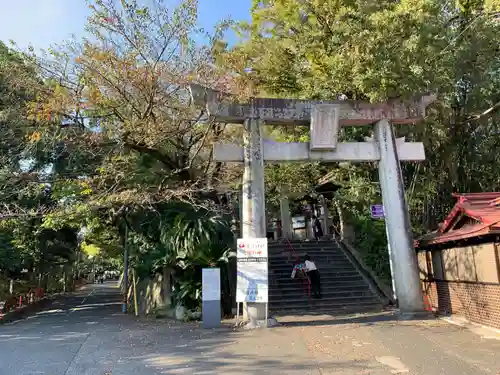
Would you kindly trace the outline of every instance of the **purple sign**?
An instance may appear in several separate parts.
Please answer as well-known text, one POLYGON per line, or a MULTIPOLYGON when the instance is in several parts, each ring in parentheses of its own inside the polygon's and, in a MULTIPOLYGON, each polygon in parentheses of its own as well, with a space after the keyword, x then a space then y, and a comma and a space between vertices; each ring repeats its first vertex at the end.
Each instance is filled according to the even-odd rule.
POLYGON ((382 204, 374 204, 376 205, 371 205, 371 217, 374 219, 382 219, 385 217, 384 213, 384 209, 382 204))

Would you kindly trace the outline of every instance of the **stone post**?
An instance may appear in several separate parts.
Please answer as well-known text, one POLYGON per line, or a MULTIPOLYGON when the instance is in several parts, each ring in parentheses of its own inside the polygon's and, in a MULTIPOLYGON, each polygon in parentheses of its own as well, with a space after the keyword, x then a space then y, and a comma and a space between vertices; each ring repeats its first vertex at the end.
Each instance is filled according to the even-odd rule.
MULTIPOLYGON (((260 121, 256 119, 251 118, 244 121, 244 169, 242 189, 243 189, 242 210, 242 238, 261 238, 266 237, 265 202, 264 171, 264 163, 260 121)), ((258 327, 258 321, 265 321, 267 314, 267 305, 263 303, 246 303, 244 306, 244 315, 248 318, 250 327, 258 327)))
POLYGON ((243 196, 244 198, 243 192, 243 188, 241 188, 239 194, 239 199, 238 203, 239 211, 239 226, 240 226, 239 231, 239 235, 242 239, 243 237, 243 227, 244 223, 243 212, 243 196))
POLYGON ((326 199, 323 195, 320 195, 319 200, 320 200, 320 204, 322 208, 322 216, 321 220, 322 222, 324 235, 326 236, 330 234, 329 225, 329 211, 326 199))
POLYGON ((286 239, 292 239, 292 229, 290 209, 289 200, 287 197, 281 197, 280 202, 281 223, 282 237, 286 239))
POLYGON ((424 311, 423 295, 419 278, 416 254, 413 245, 412 231, 405 196, 403 183, 395 138, 391 124, 386 120, 381 120, 375 126, 375 138, 378 144, 380 154, 379 169, 379 175, 385 214, 385 222, 387 227, 388 241, 391 251, 391 260, 394 264, 394 279, 399 307, 401 313, 418 313, 424 311))

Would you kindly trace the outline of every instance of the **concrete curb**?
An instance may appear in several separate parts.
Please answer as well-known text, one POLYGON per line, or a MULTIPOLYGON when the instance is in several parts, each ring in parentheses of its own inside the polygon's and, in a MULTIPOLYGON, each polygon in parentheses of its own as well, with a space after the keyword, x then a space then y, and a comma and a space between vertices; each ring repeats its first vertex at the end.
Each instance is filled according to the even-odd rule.
POLYGON ((460 316, 454 315, 444 316, 439 317, 439 319, 449 324, 465 328, 474 333, 480 336, 485 339, 491 339, 500 340, 500 329, 472 322, 465 318, 460 316))

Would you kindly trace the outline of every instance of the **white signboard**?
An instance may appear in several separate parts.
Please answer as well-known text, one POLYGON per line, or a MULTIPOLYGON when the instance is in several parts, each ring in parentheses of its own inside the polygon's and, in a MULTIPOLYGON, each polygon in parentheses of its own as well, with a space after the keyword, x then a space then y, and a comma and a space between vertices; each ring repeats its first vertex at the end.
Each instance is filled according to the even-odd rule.
POLYGON ((202 301, 215 301, 221 299, 221 291, 220 272, 220 268, 203 268, 202 271, 202 301))
POLYGON ((305 216, 295 216, 297 217, 292 217, 292 228, 295 229, 299 229, 306 228, 306 221, 305 216))
POLYGON ((249 239, 237 239, 237 289, 236 302, 249 302, 268 303, 268 249, 267 238, 251 238, 249 239))

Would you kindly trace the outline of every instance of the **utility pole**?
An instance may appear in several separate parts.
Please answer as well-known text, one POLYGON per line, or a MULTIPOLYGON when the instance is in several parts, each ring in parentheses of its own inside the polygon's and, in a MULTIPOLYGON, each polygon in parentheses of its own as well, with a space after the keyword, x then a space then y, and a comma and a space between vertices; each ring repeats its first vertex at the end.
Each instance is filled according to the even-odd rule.
POLYGON ((123 282, 124 294, 123 298, 122 311, 123 313, 127 313, 128 287, 128 271, 129 266, 128 243, 128 226, 126 222, 125 223, 124 248, 124 255, 123 282))

